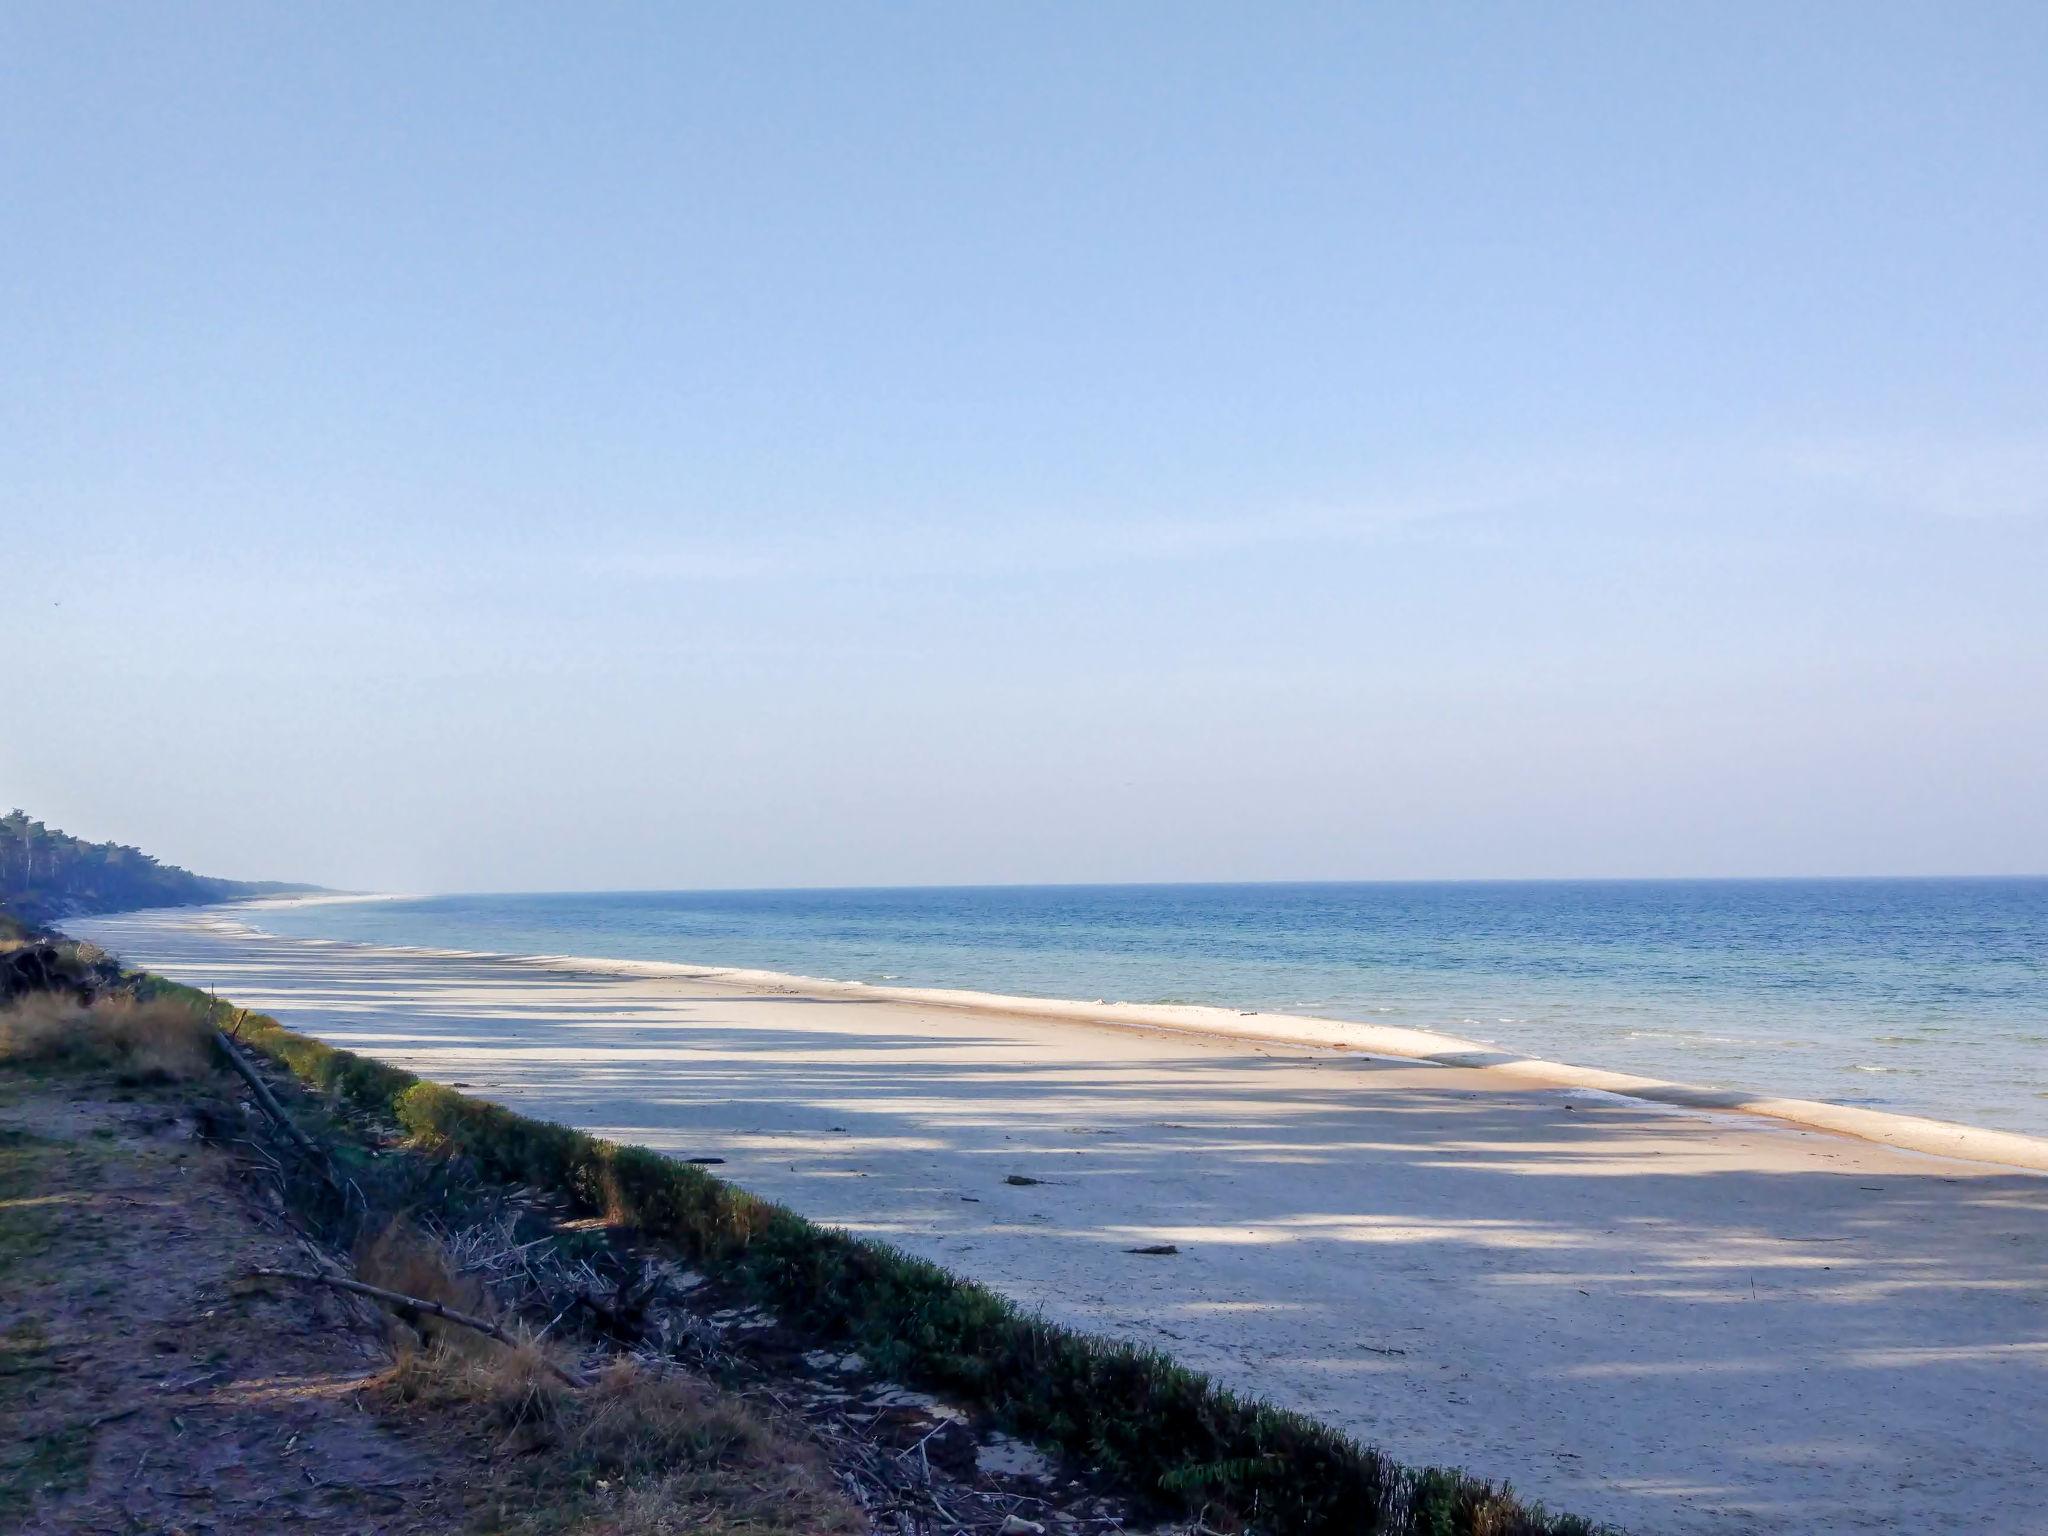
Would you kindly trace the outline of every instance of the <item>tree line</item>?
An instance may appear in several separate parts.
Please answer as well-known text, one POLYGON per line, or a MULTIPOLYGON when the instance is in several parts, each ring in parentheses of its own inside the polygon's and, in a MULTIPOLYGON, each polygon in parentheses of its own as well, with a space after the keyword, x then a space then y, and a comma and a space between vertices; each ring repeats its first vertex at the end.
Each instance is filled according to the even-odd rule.
POLYGON ((71 836, 16 809, 0 820, 0 906, 29 922, 46 922, 66 915, 168 905, 190 905, 308 887, 204 877, 163 862, 134 847, 110 841, 95 843, 71 836))

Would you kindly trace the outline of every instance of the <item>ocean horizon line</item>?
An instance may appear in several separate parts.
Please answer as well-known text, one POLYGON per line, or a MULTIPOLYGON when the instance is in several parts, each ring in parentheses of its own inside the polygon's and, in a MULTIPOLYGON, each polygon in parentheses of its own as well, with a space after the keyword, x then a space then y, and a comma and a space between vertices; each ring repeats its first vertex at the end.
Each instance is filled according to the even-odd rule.
POLYGON ((2037 872, 1866 874, 1607 875, 1124 880, 990 881, 830 884, 483 887, 403 891, 373 888, 309 887, 304 892, 237 898, 237 903, 282 902, 329 896, 398 900, 572 896, 746 895, 751 894, 1025 891, 1209 890, 1254 889, 1582 886, 2013 883, 2048 883, 2048 871, 2037 872))

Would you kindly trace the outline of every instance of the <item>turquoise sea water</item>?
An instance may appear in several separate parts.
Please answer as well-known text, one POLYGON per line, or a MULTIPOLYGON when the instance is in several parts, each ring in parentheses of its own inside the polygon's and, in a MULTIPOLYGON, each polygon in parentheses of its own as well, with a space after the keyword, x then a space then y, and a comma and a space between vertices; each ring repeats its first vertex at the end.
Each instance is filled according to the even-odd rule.
POLYGON ((957 888, 451 896, 251 911, 249 921, 277 933, 386 944, 677 961, 878 982, 1062 998, 1203 1003, 1436 1029, 1534 1056, 1718 1086, 1870 1106, 2048 1135, 2048 879, 1309 884, 957 888))

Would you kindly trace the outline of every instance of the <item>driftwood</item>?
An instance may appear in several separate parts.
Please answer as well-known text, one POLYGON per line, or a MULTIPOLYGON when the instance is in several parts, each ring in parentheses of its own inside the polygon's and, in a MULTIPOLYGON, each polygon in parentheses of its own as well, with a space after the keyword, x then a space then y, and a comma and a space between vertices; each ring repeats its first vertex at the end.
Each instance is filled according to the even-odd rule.
MULTIPOLYGON (((381 1301, 397 1309, 430 1315, 479 1332, 508 1347, 516 1348, 520 1342, 495 1323, 450 1308, 439 1302, 400 1293, 339 1276, 258 1267, 248 1272, 254 1276, 330 1286, 381 1301)), ((557 1364, 542 1353, 539 1358, 543 1366, 572 1388, 583 1389, 590 1385, 588 1378, 557 1364)))
POLYGON ((229 1065, 247 1082, 264 1114, 317 1166, 329 1185, 339 1189, 339 1182, 320 1146, 290 1119, 269 1088, 229 1037, 217 1028, 213 1031, 215 1040, 229 1065))

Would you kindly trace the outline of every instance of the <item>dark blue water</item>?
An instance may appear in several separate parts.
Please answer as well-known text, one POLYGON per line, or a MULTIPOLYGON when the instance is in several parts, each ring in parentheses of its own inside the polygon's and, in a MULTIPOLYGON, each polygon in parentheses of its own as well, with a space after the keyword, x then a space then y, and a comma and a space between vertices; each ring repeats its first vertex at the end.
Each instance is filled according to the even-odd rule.
POLYGON ((433 947, 680 961, 849 979, 1063 998, 1202 1003, 1432 1028, 1544 1057, 1702 1083, 1872 1106, 2048 1134, 2048 879, 1982 879, 1018 887, 457 896, 260 910, 251 919, 278 933, 433 947))

